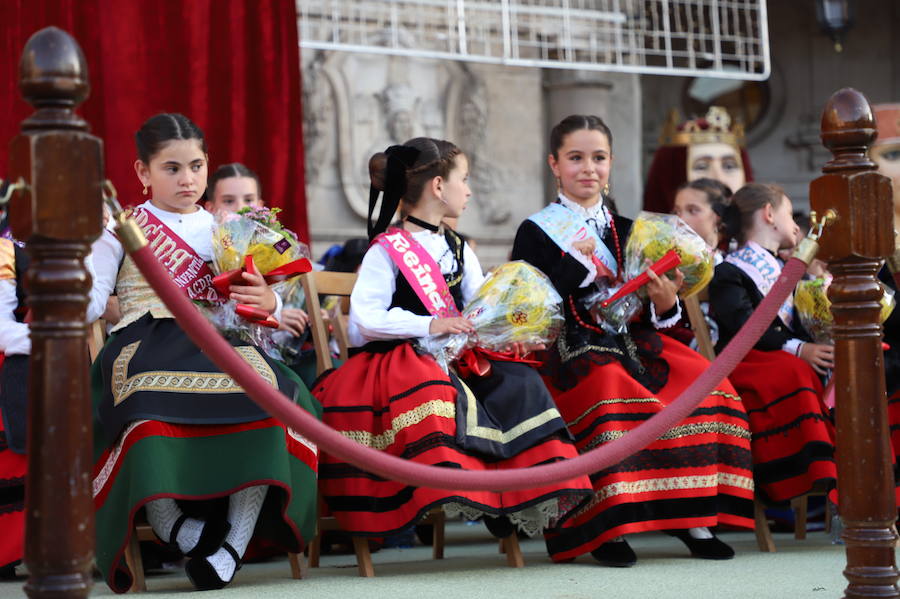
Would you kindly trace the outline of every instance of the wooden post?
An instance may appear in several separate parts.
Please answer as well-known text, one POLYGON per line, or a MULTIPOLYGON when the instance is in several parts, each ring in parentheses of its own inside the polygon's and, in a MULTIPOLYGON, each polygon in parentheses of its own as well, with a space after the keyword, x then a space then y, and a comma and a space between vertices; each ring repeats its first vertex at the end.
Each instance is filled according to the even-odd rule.
POLYGON ((846 543, 847 565, 844 573, 849 582, 845 598, 899 598, 895 557, 897 511, 888 428, 879 303, 881 291, 876 278, 882 259, 893 252, 891 180, 877 173, 876 166, 866 155, 877 131, 869 103, 862 94, 850 88, 837 91, 826 104, 822 118, 822 142, 835 156, 823 169, 824 175, 813 181, 810 189, 811 207, 821 215, 829 208, 836 210, 838 219, 823 235, 819 257, 828 261, 834 279, 828 291, 834 317, 837 450, 839 509, 845 527, 842 537, 846 543))
POLYGON ((24 179, 29 189, 15 193, 9 209, 14 236, 25 242, 32 261, 25 279, 31 316, 32 348, 29 379, 28 470, 26 489, 26 528, 25 561, 30 575, 24 589, 30 597, 87 597, 91 587, 94 538, 94 511, 91 486, 92 432, 86 314, 91 281, 83 261, 101 230, 102 141, 87 133, 88 124, 72 111, 90 93, 86 63, 78 43, 65 32, 52 26, 35 33, 27 42, 20 63, 20 90, 24 98, 36 108, 10 146, 10 180, 24 179))

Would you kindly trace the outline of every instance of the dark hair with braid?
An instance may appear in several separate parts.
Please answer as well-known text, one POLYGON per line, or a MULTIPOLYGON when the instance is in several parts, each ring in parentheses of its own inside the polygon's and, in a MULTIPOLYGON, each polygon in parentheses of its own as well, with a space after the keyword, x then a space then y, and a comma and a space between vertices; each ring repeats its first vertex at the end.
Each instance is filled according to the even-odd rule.
POLYGON ((554 158, 558 160, 558 151, 563 145, 566 136, 576 131, 583 130, 592 130, 599 131, 607 137, 611 151, 613 144, 613 137, 610 129, 600 117, 592 115, 570 115, 562 120, 551 130, 550 137, 550 151, 554 158))
POLYGON ((430 138, 419 137, 409 140, 400 146, 391 146, 384 151, 374 154, 369 161, 369 170, 371 183, 369 202, 369 233, 370 239, 384 231, 403 199, 402 212, 415 206, 421 198, 427 184, 435 177, 447 178, 457 163, 457 158, 463 152, 452 142, 430 138), (379 192, 384 192, 377 221, 373 223, 372 219, 379 192))
POLYGON ((219 166, 213 174, 208 179, 207 193, 211 200, 215 200, 215 189, 217 184, 224 179, 240 177, 245 177, 253 179, 256 183, 257 189, 257 197, 261 199, 262 197, 261 183, 257 174, 242 163, 236 162, 219 166))
POLYGON ((176 113, 162 113, 149 118, 135 134, 138 158, 145 164, 149 164, 153 157, 168 143, 172 141, 197 139, 204 154, 208 153, 205 137, 201 129, 186 116, 176 113))

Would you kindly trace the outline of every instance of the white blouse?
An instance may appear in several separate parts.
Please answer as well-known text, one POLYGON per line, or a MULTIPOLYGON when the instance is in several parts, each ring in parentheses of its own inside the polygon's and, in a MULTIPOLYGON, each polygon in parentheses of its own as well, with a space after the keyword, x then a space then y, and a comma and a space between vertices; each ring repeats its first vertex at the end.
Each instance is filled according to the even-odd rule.
POLYGON ((18 306, 18 301, 16 295, 16 283, 14 279, 0 281, 0 354, 13 355, 30 355, 31 345, 28 325, 16 321, 14 313, 18 306))
MULTIPOLYGON (((400 271, 383 247, 375 243, 364 256, 358 274, 358 278, 352 293, 348 334, 351 346, 361 346, 372 340, 420 338, 428 335, 432 316, 418 315, 399 307, 390 308, 396 287, 396 279, 400 271)), ((413 237, 439 265, 442 274, 450 274, 458 268, 457 262, 443 234, 426 231, 411 232, 413 237)), ((478 258, 468 245, 463 245, 463 276, 461 281, 463 302, 468 302, 482 284, 484 277, 478 258)))

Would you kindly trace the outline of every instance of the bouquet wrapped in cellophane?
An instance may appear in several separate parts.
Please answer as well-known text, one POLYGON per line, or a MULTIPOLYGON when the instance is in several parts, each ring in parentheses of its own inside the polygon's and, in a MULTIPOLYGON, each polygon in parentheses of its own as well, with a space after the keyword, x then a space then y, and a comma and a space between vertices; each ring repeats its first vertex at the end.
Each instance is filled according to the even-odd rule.
MULTIPOLYGON (((308 247, 297 239, 296 235, 277 221, 278 208, 248 208, 220 215, 213 230, 213 270, 217 273, 212 282, 222 298, 227 298, 231 285, 245 285, 244 272, 260 274, 285 301, 296 295, 295 276, 311 270, 308 247)), ((281 359, 280 344, 273 341, 272 332, 280 325, 271 315, 260 309, 238 303, 230 299, 206 311, 207 315, 222 332, 234 334, 266 351, 272 358, 281 359)))
MULTIPOLYGON (((802 325, 816 343, 833 344, 833 337, 832 333, 833 319, 830 308, 831 303, 827 296, 827 291, 832 279, 831 275, 814 279, 800 281, 797 285, 794 296, 794 309, 802 325)), ((883 324, 891 314, 896 303, 893 291, 882 283, 878 282, 883 292, 880 302, 881 306, 880 320, 883 324)))
MULTIPOLYGON (((679 295, 684 298, 694 295, 707 286, 713 277, 715 263, 714 252, 698 234, 677 215, 641 212, 633 223, 625 249, 625 279, 629 280, 637 276, 646 269, 646 260, 655 263, 671 250, 675 251, 680 259, 678 267, 684 276, 684 281, 679 295)), ((646 292, 642 290, 638 292, 645 298, 646 292)))
POLYGON ((677 267, 683 272, 684 282, 678 295, 688 297, 702 290, 711 280, 714 269, 714 254, 702 238, 677 216, 645 212, 641 212, 633 224, 625 247, 624 284, 600 278, 595 284, 598 289, 581 300, 601 327, 612 334, 626 333, 629 322, 638 315, 647 296, 645 286, 650 280, 645 271, 652 269, 659 277, 677 267))
POLYGON ((514 342, 529 345, 550 345, 555 341, 565 321, 561 305, 562 300, 550 281, 540 270, 522 260, 502 264, 488 276, 463 311, 462 316, 469 319, 475 327, 475 334, 459 334, 430 336, 419 340, 420 347, 432 355, 445 370, 450 362, 460 357, 465 351, 476 347, 495 352, 505 352, 514 342))
POLYGON ((280 208, 266 208, 246 207, 235 213, 225 213, 218 218, 213 237, 214 267, 218 275, 243 269, 246 256, 252 256, 254 264, 261 274, 265 276, 298 260, 310 258, 308 247, 297 239, 296 234, 284 227, 277 219, 280 208))

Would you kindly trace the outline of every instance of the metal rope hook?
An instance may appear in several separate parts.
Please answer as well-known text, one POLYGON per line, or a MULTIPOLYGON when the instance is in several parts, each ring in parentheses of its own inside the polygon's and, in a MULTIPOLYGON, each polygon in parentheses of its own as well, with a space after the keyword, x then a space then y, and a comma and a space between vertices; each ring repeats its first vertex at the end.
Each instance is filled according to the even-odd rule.
POLYGON ((123 246, 129 253, 137 250, 147 245, 147 240, 140 227, 132 217, 130 209, 124 211, 118 199, 116 188, 110 180, 105 179, 102 186, 102 195, 104 203, 109 209, 112 217, 116 224, 115 226, 116 234, 123 246))
MULTIPOLYGON (((0 207, 7 205, 14 193, 18 191, 24 191, 30 189, 30 187, 21 176, 20 176, 15 183, 10 183, 7 188, 6 192, 0 197, 0 207)), ((4 181, 0 178, 0 185, 4 181)))
POLYGON ((818 241, 826 228, 838 219, 838 213, 830 207, 820 221, 816 211, 810 211, 810 217, 811 225, 806 237, 802 240, 793 253, 793 257, 801 260, 808 266, 815 257, 819 250, 819 246, 818 241))

